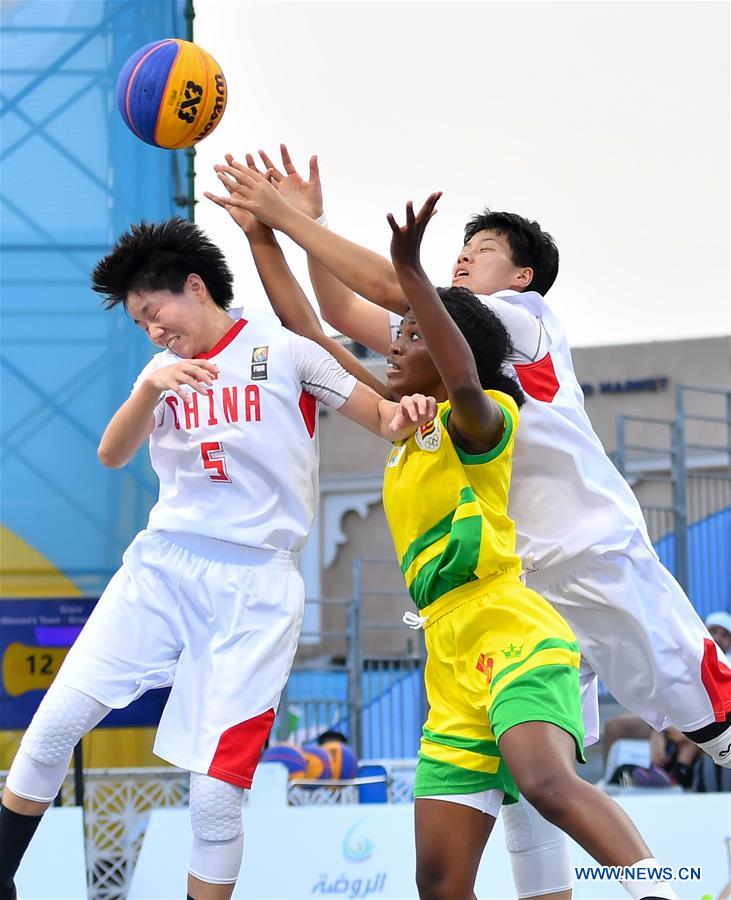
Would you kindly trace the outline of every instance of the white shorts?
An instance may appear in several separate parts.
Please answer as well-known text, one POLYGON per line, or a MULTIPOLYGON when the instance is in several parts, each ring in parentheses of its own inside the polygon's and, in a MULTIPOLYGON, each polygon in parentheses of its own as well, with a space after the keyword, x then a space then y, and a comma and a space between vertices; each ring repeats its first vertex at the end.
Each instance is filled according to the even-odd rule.
POLYGON ((582 656, 580 665, 579 682, 582 707, 582 716, 584 727, 584 746, 588 747, 600 741, 601 731, 598 697, 598 680, 596 675, 582 656))
POLYGON ((437 795, 425 796, 416 798, 415 802, 422 800, 437 800, 466 806, 477 810, 482 813, 497 818, 500 812, 504 796, 504 791, 497 789, 488 789, 483 791, 464 794, 437 795))
POLYGON ((528 574, 527 584, 546 598, 568 622, 579 640, 582 656, 617 701, 659 731, 671 724, 682 731, 693 731, 725 718, 731 711, 731 669, 679 584, 662 564, 639 532, 625 548, 574 562, 573 572, 566 567, 528 574))
POLYGON ((123 565, 112 578, 58 674, 57 680, 115 709, 124 707, 150 689, 173 686, 158 727, 154 752, 174 765, 246 788, 250 787, 259 756, 272 727, 281 692, 288 677, 298 641, 304 605, 304 586, 298 570, 297 554, 251 548, 193 535, 142 531, 123 555, 123 565))

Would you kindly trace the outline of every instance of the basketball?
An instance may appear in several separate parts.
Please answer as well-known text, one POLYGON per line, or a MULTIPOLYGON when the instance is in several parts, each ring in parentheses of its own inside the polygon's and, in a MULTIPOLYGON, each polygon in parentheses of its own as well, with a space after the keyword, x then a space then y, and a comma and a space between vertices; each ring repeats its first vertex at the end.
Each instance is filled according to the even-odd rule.
POLYGON ((302 752, 307 765, 306 778, 311 779, 331 779, 333 776, 332 767, 329 754, 323 747, 314 744, 305 746, 302 752))
POLYGON ((332 777, 336 779, 349 779, 357 777, 358 762, 355 754, 349 746, 339 741, 329 741, 322 745, 323 749, 327 752, 330 758, 333 776, 332 777))
POLYGON ((307 773, 308 763, 303 754, 298 748, 292 745, 284 744, 270 747, 266 749, 261 758, 261 763, 266 763, 275 762, 283 764, 288 770, 290 780, 310 777, 307 773))
POLYGON ((149 144, 166 149, 180 149, 190 147, 211 133, 221 120, 226 106, 227 86, 223 73, 213 57, 196 44, 179 39, 165 39, 145 45, 130 57, 122 69, 117 85, 117 106, 126 125, 139 138, 149 144))

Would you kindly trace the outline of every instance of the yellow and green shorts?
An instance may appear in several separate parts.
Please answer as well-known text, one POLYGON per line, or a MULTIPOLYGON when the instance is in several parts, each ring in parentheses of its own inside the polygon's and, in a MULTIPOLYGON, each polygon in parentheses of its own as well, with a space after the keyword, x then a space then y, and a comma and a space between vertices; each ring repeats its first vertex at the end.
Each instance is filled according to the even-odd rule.
POLYGON ((485 581, 478 580, 451 591, 421 611, 427 618, 425 633, 427 652, 425 679, 429 711, 423 730, 414 787, 414 797, 474 793, 492 789, 503 790, 505 804, 518 800, 518 789, 499 752, 498 741, 509 728, 525 722, 538 721, 553 723, 575 737, 577 758, 583 762, 583 726, 579 685, 580 651, 575 637, 565 621, 544 598, 525 586, 514 574, 485 581))

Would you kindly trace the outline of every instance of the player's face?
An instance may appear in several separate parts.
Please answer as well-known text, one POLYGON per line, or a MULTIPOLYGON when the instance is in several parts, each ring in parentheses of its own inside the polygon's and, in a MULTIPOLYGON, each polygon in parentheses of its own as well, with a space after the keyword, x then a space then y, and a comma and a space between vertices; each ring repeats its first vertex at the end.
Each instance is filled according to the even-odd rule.
POLYGON ((402 396, 414 393, 420 393, 434 397, 438 400, 446 399, 446 392, 440 377, 420 333, 413 314, 408 312, 403 319, 396 338, 391 344, 387 358, 387 369, 386 374, 389 399, 398 399, 402 396))
POLYGON ((206 343, 206 308, 201 299, 198 282, 191 281, 192 275, 179 295, 169 290, 143 291, 128 294, 126 307, 128 313, 136 325, 142 328, 154 344, 161 348, 170 350, 182 358, 190 359, 196 355, 209 349, 206 343))
POLYGON ((506 236, 491 230, 477 232, 462 249, 453 268, 452 285, 467 288, 477 294, 491 294, 501 290, 525 290, 533 276, 530 268, 517 266, 512 260, 510 248, 506 236))

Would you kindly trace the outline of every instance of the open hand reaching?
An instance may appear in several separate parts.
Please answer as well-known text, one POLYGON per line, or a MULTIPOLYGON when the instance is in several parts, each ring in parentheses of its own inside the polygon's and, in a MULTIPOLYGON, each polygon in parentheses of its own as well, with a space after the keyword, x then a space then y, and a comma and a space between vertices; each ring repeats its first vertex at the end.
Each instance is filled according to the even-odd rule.
POLYGON ((390 250, 393 263, 396 268, 418 268, 420 264, 420 248, 427 225, 432 216, 436 214, 436 204, 441 196, 441 192, 431 193, 418 213, 414 214, 412 200, 406 204, 406 222, 405 226, 399 226, 391 212, 386 216, 392 231, 392 236, 390 250))

